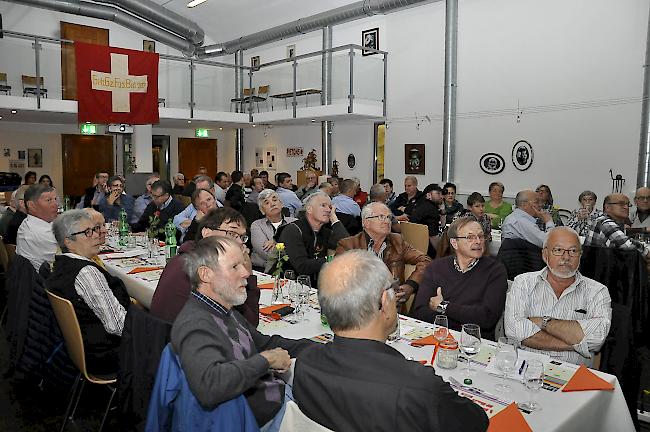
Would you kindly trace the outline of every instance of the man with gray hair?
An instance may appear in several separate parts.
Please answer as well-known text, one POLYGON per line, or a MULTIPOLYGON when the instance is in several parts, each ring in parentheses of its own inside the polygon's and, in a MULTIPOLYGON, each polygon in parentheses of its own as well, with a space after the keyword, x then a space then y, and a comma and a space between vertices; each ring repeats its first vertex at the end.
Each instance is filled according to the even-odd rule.
POLYGON ((531 190, 524 190, 517 193, 515 201, 516 209, 509 215, 505 219, 502 226, 502 239, 521 239, 533 244, 541 248, 549 230, 555 227, 554 223, 551 216, 548 212, 542 211, 538 198, 538 194, 531 190), (537 218, 545 224, 547 232, 540 230, 536 223, 537 218))
POLYGON ((35 183, 26 190, 24 200, 28 215, 18 228, 16 253, 28 259, 36 270, 38 272, 44 262, 52 263, 58 248, 52 229, 51 224, 57 216, 58 208, 56 191, 50 187, 35 183))
POLYGON ((371 186, 369 193, 369 202, 371 203, 376 202, 385 203, 388 195, 384 185, 378 183, 371 186))
POLYGON ((357 190, 357 185, 353 179, 346 179, 340 183, 340 194, 336 196, 332 199, 332 204, 336 206, 337 210, 341 213, 347 214, 355 217, 359 217, 361 212, 360 206, 353 199, 357 190))
POLYGON ((182 194, 185 188, 185 177, 183 173, 178 172, 174 175, 172 179, 173 181, 173 188, 172 190, 173 194, 182 194))
POLYGON ((318 295, 322 313, 327 317, 330 326, 335 335, 332 343, 307 348, 300 356, 295 365, 293 390, 297 404, 306 416, 329 429, 339 431, 368 431, 373 430, 414 431, 485 431, 488 425, 488 419, 483 409, 469 400, 461 397, 429 367, 405 359, 403 355, 385 342, 397 325, 396 299, 391 274, 381 260, 369 251, 355 250, 344 253, 325 265, 320 275, 318 295))
MULTIPOLYGON (((197 214, 197 209, 192 200, 183 211, 174 216, 173 221, 175 226, 181 233, 181 240, 183 241, 186 232, 190 225, 191 225, 197 214)), ((204 175, 194 178, 195 188, 191 195, 192 196, 197 189, 204 189, 210 191, 215 197, 215 202, 217 207, 223 207, 223 204, 216 199, 215 190, 215 182, 208 175, 204 175)))
POLYGON ((158 174, 152 174, 147 178, 145 186, 145 192, 137 198, 136 198, 133 209, 133 215, 130 223, 136 223, 142 215, 144 211, 149 204, 153 198, 151 194, 151 187, 154 183, 160 179, 158 174))
MULTIPOLYGON (((394 277, 399 279, 400 283, 397 293, 398 303, 403 303, 418 289, 424 270, 431 261, 429 257, 404 241, 400 234, 391 233, 391 224, 393 216, 389 208, 381 202, 371 202, 364 207, 361 213, 363 231, 356 235, 345 238, 339 241, 336 251, 337 255, 349 250, 358 249, 367 250, 375 254, 383 261, 394 277), (406 280, 404 271, 406 265, 412 265, 416 268, 406 280)), ((383 185, 378 185, 384 191, 383 185)))
POLYGON ((208 237, 199 241, 193 250, 185 254, 184 266, 192 286, 192 291, 185 305, 176 318, 171 333, 171 341, 174 351, 178 354, 191 391, 205 410, 212 410, 221 403, 244 394, 260 427, 273 422, 278 425, 282 419, 286 398, 291 396, 289 387, 275 375, 275 371, 286 371, 291 365, 290 355, 294 357, 312 342, 305 340, 293 340, 280 337, 263 335, 253 326, 233 307, 244 303, 247 297, 246 286, 250 272, 247 268, 241 246, 232 239, 224 237, 208 237))
POLYGON ((521 341, 522 348, 535 352, 541 352, 561 361, 591 366, 594 353, 600 349, 609 331, 611 323, 611 299, 607 287, 598 282, 581 275, 578 269, 580 263, 581 247, 577 233, 569 227, 555 227, 549 233, 544 243, 542 253, 546 267, 540 271, 521 274, 515 278, 511 288, 507 295, 504 317, 504 326, 507 335, 521 341))

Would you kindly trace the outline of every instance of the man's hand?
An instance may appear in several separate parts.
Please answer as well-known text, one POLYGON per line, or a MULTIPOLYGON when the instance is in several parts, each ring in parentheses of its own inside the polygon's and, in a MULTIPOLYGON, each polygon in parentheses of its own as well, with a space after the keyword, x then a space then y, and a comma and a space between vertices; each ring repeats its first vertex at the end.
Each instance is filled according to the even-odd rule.
POLYGON ((542 321, 542 317, 528 317, 528 319, 541 329, 542 321))
POLYGON ((552 218, 551 214, 545 211, 540 211, 539 213, 539 217, 545 224, 552 220, 552 218))
POLYGON ((120 196, 120 190, 110 191, 109 195, 107 195, 106 200, 109 205, 113 205, 117 200, 120 196))
POLYGON ((442 294, 442 288, 438 286, 437 290, 437 294, 435 297, 431 297, 429 303, 429 305, 430 309, 435 311, 443 300, 444 300, 444 298, 442 294))
POLYGON ((333 224, 339 220, 336 214, 336 207, 333 203, 331 206, 330 221, 330 223, 333 224))
POLYGON ((267 359, 269 363, 269 368, 276 371, 284 372, 290 368, 291 364, 291 360, 288 352, 281 348, 274 348, 274 349, 261 352, 260 355, 267 359))
POLYGON ((191 224, 191 220, 189 219, 187 219, 180 223, 180 225, 181 227, 187 229, 191 224))
POLYGON ((268 252, 272 251, 275 247, 276 243, 275 240, 272 239, 270 240, 265 241, 262 247, 264 251, 268 252))
POLYGON ((413 293, 414 289, 411 285, 407 284, 402 284, 396 292, 396 299, 398 304, 401 304, 406 302, 413 293))

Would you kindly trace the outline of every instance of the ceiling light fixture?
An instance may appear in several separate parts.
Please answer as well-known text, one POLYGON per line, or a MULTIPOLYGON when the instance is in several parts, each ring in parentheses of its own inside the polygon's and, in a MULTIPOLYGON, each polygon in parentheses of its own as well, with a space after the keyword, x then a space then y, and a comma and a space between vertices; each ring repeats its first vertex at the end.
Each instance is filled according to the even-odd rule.
POLYGON ((187 123, 190 124, 191 124, 191 120, 188 120, 187 123))
POLYGON ((203 3, 208 0, 193 0, 189 2, 186 7, 188 8, 192 8, 199 5, 203 3))
POLYGON ((219 130, 222 131, 223 131, 223 127, 219 127, 219 130))
POLYGON ((256 127, 256 125, 254 124, 252 124, 252 127, 256 127))
POLYGON ((17 112, 17 110, 11 110, 12 115, 13 114, 16 114, 17 112))

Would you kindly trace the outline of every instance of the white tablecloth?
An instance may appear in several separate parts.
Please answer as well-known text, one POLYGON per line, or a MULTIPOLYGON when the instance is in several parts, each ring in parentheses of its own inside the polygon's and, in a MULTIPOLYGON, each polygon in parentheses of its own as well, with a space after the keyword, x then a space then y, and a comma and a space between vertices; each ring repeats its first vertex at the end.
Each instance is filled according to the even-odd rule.
POLYGON ((125 260, 115 259, 104 259, 103 261, 107 269, 110 274, 121 279, 124 283, 129 295, 134 298, 146 308, 150 308, 151 300, 157 285, 157 281, 148 280, 151 274, 142 273, 136 274, 129 274, 127 273, 136 267, 148 266, 150 264, 144 263, 133 265, 124 265, 125 260))
MULTIPOLYGON (((539 391, 536 399, 542 407, 541 411, 523 415, 534 431, 565 431, 569 432, 582 431, 596 431, 611 432, 634 431, 632 420, 616 377, 597 371, 593 372, 615 385, 614 391, 554 392, 543 389, 539 391)), ((305 317, 305 321, 297 324, 292 324, 282 321, 268 323, 260 322, 259 330, 266 334, 275 334, 292 339, 313 337, 325 333, 331 333, 329 328, 321 324, 319 311, 311 307, 305 317)), ((513 392, 506 395, 497 393, 494 386, 499 382, 499 378, 478 369, 476 376, 472 377, 473 385, 501 398, 522 402, 528 399, 524 384, 508 380, 513 392)), ((389 344, 408 358, 430 361, 433 353, 433 346, 417 347, 412 346, 404 338, 389 344)), ((446 379, 452 376, 462 383, 465 365, 459 362, 458 368, 452 370, 436 369, 436 373, 446 379)), ((402 328, 414 324, 433 328, 431 324, 423 323, 408 317, 399 317, 402 328)), ((260 305, 270 305, 271 290, 261 290, 260 305)), ((313 293, 312 300, 317 296, 313 293)))

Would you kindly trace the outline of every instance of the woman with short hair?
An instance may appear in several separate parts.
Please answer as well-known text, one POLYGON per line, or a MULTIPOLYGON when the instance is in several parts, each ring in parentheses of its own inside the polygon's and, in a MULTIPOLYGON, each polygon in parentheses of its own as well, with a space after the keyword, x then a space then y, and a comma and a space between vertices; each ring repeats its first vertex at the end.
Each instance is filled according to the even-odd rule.
POLYGON ((603 213, 600 209, 596 208, 597 197, 594 192, 587 190, 581 193, 578 198, 581 207, 574 209, 566 225, 572 228, 581 236, 586 236, 589 230, 589 226, 599 217, 603 215, 603 213))
POLYGON ((503 195, 505 188, 501 182, 496 181, 489 184, 489 192, 490 200, 485 203, 485 212, 491 219, 492 229, 500 229, 500 226, 508 215, 513 211, 512 206, 510 203, 503 201, 503 195))
POLYGON ((283 202, 275 190, 265 189, 259 193, 258 200, 258 204, 261 212, 265 217, 257 220, 252 223, 250 227, 252 248, 251 261, 254 267, 261 271, 268 270, 271 263, 266 264, 272 256, 276 243, 274 239, 275 234, 278 228, 294 221, 298 219, 291 217, 283 217, 282 212, 283 202))

